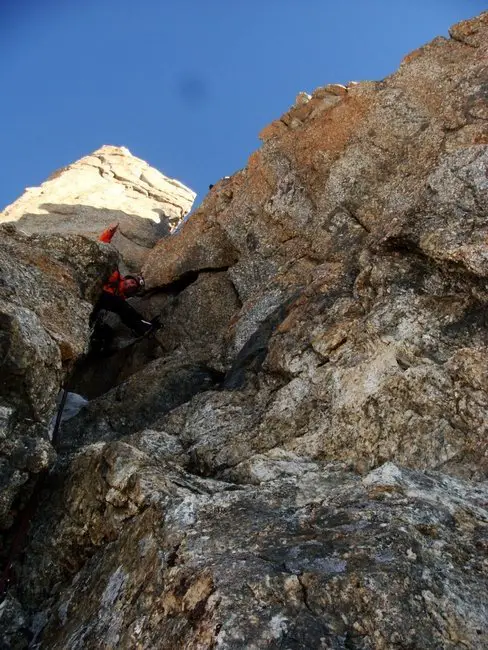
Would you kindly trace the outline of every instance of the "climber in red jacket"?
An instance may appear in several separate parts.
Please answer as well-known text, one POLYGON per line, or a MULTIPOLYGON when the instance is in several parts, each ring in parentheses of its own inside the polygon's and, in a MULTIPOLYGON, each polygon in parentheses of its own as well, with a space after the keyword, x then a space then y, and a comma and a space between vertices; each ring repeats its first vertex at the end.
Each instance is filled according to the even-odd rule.
MULTIPOLYGON (((142 317, 130 304, 126 302, 126 299, 135 295, 144 287, 144 281, 142 276, 128 275, 122 276, 117 268, 111 275, 106 283, 104 284, 102 293, 95 305, 92 313, 90 317, 90 325, 94 324, 101 310, 105 310, 113 312, 117 314, 125 325, 135 332, 139 337, 153 328, 153 324, 142 317)), ((100 235, 99 241, 109 244, 118 228, 118 224, 113 224, 100 235)))

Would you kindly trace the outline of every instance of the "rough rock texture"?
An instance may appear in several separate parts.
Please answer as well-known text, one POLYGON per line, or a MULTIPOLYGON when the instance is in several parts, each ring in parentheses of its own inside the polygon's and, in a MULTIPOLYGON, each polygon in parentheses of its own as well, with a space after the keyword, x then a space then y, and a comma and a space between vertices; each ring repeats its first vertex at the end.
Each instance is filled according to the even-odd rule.
MULTIPOLYGON (((75 460, 70 478, 62 494, 63 516, 45 518, 33 539, 34 561, 25 563, 22 583, 25 602, 45 603, 37 622, 47 623, 42 636, 42 648, 140 648, 355 648, 360 649, 485 647, 488 642, 486 626, 488 603, 486 598, 487 484, 477 487, 437 474, 422 474, 387 464, 360 479, 340 465, 315 463, 287 454, 256 458, 253 464, 254 477, 259 476, 260 486, 236 488, 231 484, 195 478, 167 462, 152 439, 143 451, 125 443, 91 446, 75 460), (50 599, 55 584, 66 585, 50 599), (68 576, 77 572, 71 584, 68 576)), ((167 440, 161 436, 160 447, 167 448, 167 440)))
POLYGON ((228 341, 228 330, 229 324, 242 305, 234 287, 227 274, 221 271, 214 272, 201 272, 191 283, 172 294, 157 294, 148 300, 149 316, 159 314, 164 328, 159 338, 167 353, 176 350, 190 359, 203 357, 209 365, 218 370, 226 369, 229 360, 228 341))
MULTIPOLYGON (((439 38, 405 58, 399 70, 385 81, 323 86, 310 96, 301 92, 293 108, 262 132, 263 147, 251 157, 246 169, 216 185, 177 237, 162 240, 149 256, 144 269, 150 286, 172 286, 211 268, 226 274, 237 294, 241 307, 229 321, 222 353, 233 367, 227 386, 239 386, 236 369, 260 356, 267 374, 282 383, 253 430, 245 435, 256 440, 248 452, 277 444, 294 451, 373 467, 389 459, 417 468, 441 468, 481 478, 488 472, 487 422, 488 412, 486 363, 488 352, 488 237, 487 14, 452 28, 452 39, 439 38)), ((216 309, 236 308, 223 292, 216 309)), ((220 442, 227 451, 233 434, 220 442)), ((192 300, 199 301, 195 282, 192 300)))
MULTIPOLYGON (((323 86, 311 94, 300 93, 293 108, 262 132, 263 145, 241 172, 216 184, 202 205, 176 235, 163 239, 148 256, 144 269, 151 291, 140 303, 149 315, 162 314, 159 353, 152 347, 142 369, 144 348, 106 363, 115 386, 63 427, 62 453, 42 491, 23 556, 15 564, 18 578, 0 612, 0 629, 8 639, 23 639, 40 648, 334 649, 364 650, 488 648, 488 445, 488 178, 487 79, 488 17, 487 13, 452 28, 450 39, 440 38, 406 57, 398 72, 381 82, 323 86)), ((10 412, 0 415, 8 427, 10 412)))
POLYGON ((61 449, 70 449, 99 440, 108 440, 120 438, 124 434, 137 431, 150 425, 157 419, 183 402, 188 402, 195 393, 211 388, 214 384, 216 377, 214 372, 196 361, 192 365, 178 357, 174 358, 167 356, 153 361, 140 371, 130 376, 127 380, 90 403, 78 416, 64 425, 62 431, 61 449))
POLYGON ((100 287, 100 282, 115 262, 115 253, 109 249, 79 236, 26 236, 16 231, 15 227, 3 225, 0 229, 0 512, 0 528, 11 524, 11 506, 20 489, 28 480, 30 475, 40 473, 52 462, 54 453, 47 437, 47 426, 53 411, 56 397, 64 377, 75 361, 84 351, 88 335, 88 319, 91 309, 91 302, 100 287))
POLYGON ((226 269, 237 261, 237 252, 228 239, 222 229, 208 222, 205 213, 197 212, 185 223, 183 235, 181 230, 172 238, 166 242, 162 241, 154 250, 144 269, 144 274, 148 287, 157 286, 164 286, 184 277, 188 272, 218 270, 226 269))
POLYGON ((40 233, 82 234, 89 237, 97 237, 110 223, 119 222, 121 227, 112 241, 130 270, 140 270, 149 249, 176 226, 190 210, 196 194, 179 182, 165 176, 142 160, 132 155, 125 147, 104 146, 91 154, 56 172, 41 186, 27 189, 24 194, 0 214, 0 222, 15 221, 21 230, 29 234, 40 233))

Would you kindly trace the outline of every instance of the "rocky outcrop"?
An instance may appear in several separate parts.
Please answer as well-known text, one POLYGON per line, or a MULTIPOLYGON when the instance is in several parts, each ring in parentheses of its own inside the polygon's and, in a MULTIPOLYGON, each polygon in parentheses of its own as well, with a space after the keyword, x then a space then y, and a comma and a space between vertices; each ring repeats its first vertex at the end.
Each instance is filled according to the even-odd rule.
POLYGON ((0 611, 0 626, 6 638, 44 648, 350 648, 355 650, 402 648, 483 648, 487 646, 488 406, 488 256, 488 134, 486 113, 488 12, 406 57, 398 72, 381 82, 323 86, 310 95, 302 92, 289 112, 261 132, 263 145, 245 169, 215 185, 198 210, 176 234, 160 241, 146 259, 144 270, 150 292, 138 305, 148 316, 161 315, 163 326, 156 346, 143 341, 105 363, 110 387, 64 427, 60 453, 31 519, 29 542, 16 564, 18 579, 0 611))
POLYGON ((90 447, 74 461, 70 480, 62 494, 63 516, 46 517, 31 542, 38 553, 25 565, 22 583, 25 601, 45 603, 38 622, 47 621, 42 637, 42 648, 140 647, 145 648, 384 648, 483 648, 488 641, 485 560, 488 487, 477 487, 437 474, 421 474, 388 464, 361 478, 338 464, 325 464, 278 452, 255 459, 248 475, 259 485, 237 486, 190 476, 167 460, 178 458, 175 441, 171 450, 170 436, 147 431, 137 442, 139 448, 122 442, 90 447), (55 583, 65 585, 53 598, 49 596, 55 583), (74 581, 69 580, 70 571, 77 571, 74 581))
POLYGON ((60 443, 61 449, 76 449, 83 445, 103 440, 119 439, 123 435, 146 428, 165 414, 181 404, 190 400, 195 394, 213 387, 219 377, 211 369, 196 361, 190 364, 179 356, 166 355, 162 358, 155 359, 116 387, 90 402, 80 415, 63 426, 63 437, 60 443), (133 404, 137 405, 136 411, 133 404))
MULTIPOLYGON (((488 136, 486 111, 488 18, 486 14, 453 28, 451 39, 439 38, 408 56, 396 73, 383 81, 323 86, 310 95, 301 92, 291 110, 260 133, 264 144, 240 173, 217 184, 177 237, 160 241, 148 258, 144 270, 150 286, 168 288, 212 268, 227 277, 235 289, 240 308, 228 321, 223 353, 232 368, 228 385, 234 385, 239 363, 248 365, 257 354, 265 363, 265 376, 276 379, 280 387, 264 408, 262 419, 245 435, 254 441, 247 453, 277 445, 318 458, 345 460, 370 468, 390 459, 416 468, 440 468, 480 478, 488 471, 486 374, 488 287, 487 243, 488 239, 488 136)), ((234 435, 221 439, 222 449, 228 450, 234 435)), ((219 310, 232 303, 222 293, 219 310)), ((209 459, 213 471, 221 462, 209 459)))
POLYGON ((0 222, 16 222, 19 229, 28 234, 38 233, 79 234, 95 238, 111 223, 120 222, 120 228, 113 241, 128 268, 135 271, 140 269, 148 252, 158 240, 171 232, 190 210, 196 194, 176 180, 168 178, 142 160, 132 155, 125 147, 104 146, 91 154, 68 166, 57 171, 41 186, 27 189, 24 194, 0 214, 0 222))
POLYGON ((0 470, 2 489, 0 499, 0 527, 10 526, 12 504, 29 477, 47 468, 54 458, 54 452, 48 439, 48 424, 53 412, 56 396, 66 374, 85 349, 88 335, 88 318, 92 307, 91 302, 100 288, 101 281, 115 262, 114 251, 78 236, 24 236, 13 227, 3 225, 1 229, 0 258, 0 470))

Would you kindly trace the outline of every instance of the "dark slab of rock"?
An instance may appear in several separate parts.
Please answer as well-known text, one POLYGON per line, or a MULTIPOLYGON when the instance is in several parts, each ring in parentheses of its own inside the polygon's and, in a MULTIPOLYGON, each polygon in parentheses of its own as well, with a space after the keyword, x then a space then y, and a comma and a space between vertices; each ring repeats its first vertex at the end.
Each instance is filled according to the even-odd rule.
POLYGON ((113 440, 149 427, 155 420, 189 399, 197 393, 211 388, 222 376, 198 361, 190 363, 184 358, 176 357, 163 357, 155 360, 104 395, 91 401, 77 416, 63 425, 60 436, 59 450, 74 449, 83 445, 102 440, 113 440))

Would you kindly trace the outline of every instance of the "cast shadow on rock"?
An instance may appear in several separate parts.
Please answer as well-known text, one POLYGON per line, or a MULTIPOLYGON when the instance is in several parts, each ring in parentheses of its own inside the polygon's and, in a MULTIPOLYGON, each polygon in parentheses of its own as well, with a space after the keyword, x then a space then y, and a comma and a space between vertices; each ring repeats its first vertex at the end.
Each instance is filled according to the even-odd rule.
POLYGON ((61 204, 45 203, 38 206, 49 214, 25 213, 16 223, 17 227, 28 234, 39 232, 46 234, 52 233, 67 234, 83 234, 89 236, 97 236, 111 223, 116 222, 120 224, 120 233, 140 246, 151 248, 160 239, 170 234, 170 224, 169 219, 162 210, 151 210, 157 215, 158 221, 143 217, 116 209, 102 208, 80 204, 61 204))

